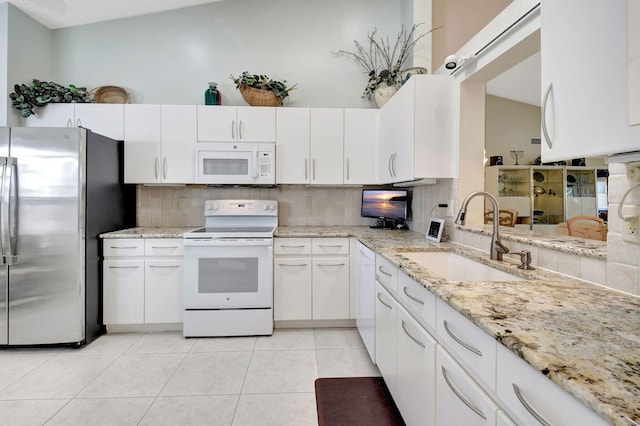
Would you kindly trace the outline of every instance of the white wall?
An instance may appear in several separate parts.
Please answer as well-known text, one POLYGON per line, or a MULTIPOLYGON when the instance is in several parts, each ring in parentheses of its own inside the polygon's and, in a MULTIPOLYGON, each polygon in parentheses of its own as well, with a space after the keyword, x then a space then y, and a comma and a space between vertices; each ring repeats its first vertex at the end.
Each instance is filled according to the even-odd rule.
POLYGON ((3 116, 7 121, 5 125, 16 126, 21 124, 20 116, 10 105, 8 94, 14 91, 14 85, 23 83, 28 84, 32 79, 53 80, 52 63, 52 36, 51 31, 12 5, 5 3, 0 6, 8 6, 7 12, 7 60, 6 64, 0 63, 3 69, 0 74, 6 70, 6 81, 4 78, 0 92, 0 97, 6 89, 5 98, 8 110, 3 114, 0 109, 0 123, 3 116))
POLYGON ((229 76, 247 71, 298 84, 284 105, 320 107, 375 107, 373 103, 360 98, 368 78, 348 57, 335 57, 332 52, 342 49, 351 51, 355 48, 354 39, 364 43, 368 32, 377 27, 379 35, 388 35, 394 40, 401 26, 401 1, 375 0, 325 0, 321 1, 271 0, 267 2, 256 0, 232 0, 160 13, 53 31, 56 78, 63 84, 73 83, 91 88, 103 85, 116 85, 126 87, 132 95, 132 103, 201 104, 208 81, 218 81, 224 105, 246 105, 229 76))

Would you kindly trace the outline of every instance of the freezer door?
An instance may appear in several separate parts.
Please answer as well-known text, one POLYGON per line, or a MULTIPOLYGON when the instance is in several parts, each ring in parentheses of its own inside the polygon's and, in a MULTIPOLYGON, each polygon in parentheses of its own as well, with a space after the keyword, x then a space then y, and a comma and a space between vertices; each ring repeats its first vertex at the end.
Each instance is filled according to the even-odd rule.
MULTIPOLYGON (((8 267, 0 264, 0 345, 6 345, 8 342, 8 304, 7 306, 8 298, 8 267)), ((0 127, 0 158, 4 159, 8 157, 9 153, 9 147, 10 129, 6 127, 0 127)), ((0 187, 1 185, 1 176, 0 178, 0 187)), ((0 242, 1 240, 1 233, 0 235, 0 242)))
POLYGON ((11 201, 16 217, 11 218, 10 229, 15 238, 14 258, 9 268, 9 345, 20 345, 71 343, 81 342, 84 337, 84 248, 84 172, 86 131, 79 128, 11 128, 10 156, 18 162, 11 186, 15 195, 11 201))

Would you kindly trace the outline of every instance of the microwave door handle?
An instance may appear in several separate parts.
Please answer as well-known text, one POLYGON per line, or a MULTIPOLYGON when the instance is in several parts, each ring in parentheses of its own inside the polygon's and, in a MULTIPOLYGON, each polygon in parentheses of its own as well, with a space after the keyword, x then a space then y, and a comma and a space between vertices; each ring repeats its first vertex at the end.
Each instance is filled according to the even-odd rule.
POLYGON ((254 157, 255 161, 254 164, 253 177, 254 179, 258 179, 259 171, 258 173, 259 165, 259 153, 256 149, 254 152, 254 157))

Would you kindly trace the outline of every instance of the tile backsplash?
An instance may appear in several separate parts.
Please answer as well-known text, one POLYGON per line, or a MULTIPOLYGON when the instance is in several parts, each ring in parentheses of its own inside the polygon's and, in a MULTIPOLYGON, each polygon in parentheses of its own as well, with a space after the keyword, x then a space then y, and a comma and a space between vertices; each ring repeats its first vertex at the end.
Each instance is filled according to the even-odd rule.
MULTIPOLYGON (((205 201, 211 199, 271 199, 279 201, 279 224, 283 226, 369 226, 374 219, 360 217, 361 193, 362 187, 311 187, 300 185, 283 185, 273 188, 219 187, 188 186, 180 187, 165 187, 137 185, 137 226, 175 227, 202 226, 204 222, 203 214, 205 201)), ((412 188, 412 211, 409 221, 409 227, 418 232, 426 232, 429 213, 434 206, 440 203, 446 203, 453 198, 451 180, 443 179, 432 185, 416 186, 412 188)), ((436 208, 433 216, 444 217, 447 209, 436 208)))

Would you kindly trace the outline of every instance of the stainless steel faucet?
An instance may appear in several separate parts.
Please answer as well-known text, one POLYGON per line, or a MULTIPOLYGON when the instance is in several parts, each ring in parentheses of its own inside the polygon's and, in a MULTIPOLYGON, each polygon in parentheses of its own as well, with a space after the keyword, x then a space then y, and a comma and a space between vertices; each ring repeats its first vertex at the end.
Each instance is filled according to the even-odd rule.
POLYGON ((483 191, 476 191, 470 193, 465 197, 455 220, 456 224, 465 225, 465 219, 467 206, 471 199, 477 196, 481 195, 490 200, 493 207, 493 231, 490 248, 490 258, 496 260, 503 260, 503 254, 509 253, 509 249, 501 242, 499 234, 499 212, 498 203, 495 197, 490 193, 483 191))

